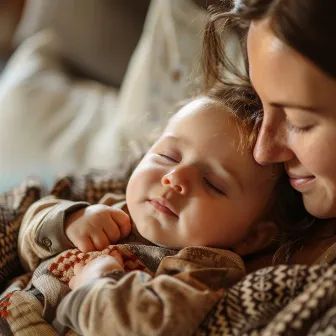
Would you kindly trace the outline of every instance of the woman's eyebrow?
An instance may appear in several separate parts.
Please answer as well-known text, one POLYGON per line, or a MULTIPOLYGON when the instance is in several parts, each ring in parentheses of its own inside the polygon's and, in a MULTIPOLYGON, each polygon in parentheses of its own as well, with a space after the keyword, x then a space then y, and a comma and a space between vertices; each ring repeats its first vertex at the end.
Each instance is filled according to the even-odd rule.
POLYGON ((320 109, 320 107, 313 106, 309 105, 305 105, 296 103, 286 103, 276 102, 272 102, 268 104, 275 108, 281 108, 296 109, 303 110, 311 112, 318 112, 320 109))
MULTIPOLYGON (((269 105, 275 108, 282 108, 297 109, 311 112, 315 113, 321 110, 321 108, 308 105, 301 104, 297 103, 290 103, 274 102, 270 102, 269 105)), ((250 78, 250 82, 252 87, 255 92, 257 92, 253 84, 252 79, 253 78, 250 78)))

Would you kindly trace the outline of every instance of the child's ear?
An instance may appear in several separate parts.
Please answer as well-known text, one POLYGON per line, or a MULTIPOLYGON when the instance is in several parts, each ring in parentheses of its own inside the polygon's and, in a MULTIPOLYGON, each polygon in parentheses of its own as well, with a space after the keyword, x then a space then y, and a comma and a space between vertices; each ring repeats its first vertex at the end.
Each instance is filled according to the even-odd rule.
POLYGON ((240 242, 232 248, 232 251, 236 253, 241 256, 245 256, 261 250, 269 245, 271 241, 275 238, 278 233, 278 226, 274 222, 270 221, 263 221, 256 224, 246 237, 240 242))

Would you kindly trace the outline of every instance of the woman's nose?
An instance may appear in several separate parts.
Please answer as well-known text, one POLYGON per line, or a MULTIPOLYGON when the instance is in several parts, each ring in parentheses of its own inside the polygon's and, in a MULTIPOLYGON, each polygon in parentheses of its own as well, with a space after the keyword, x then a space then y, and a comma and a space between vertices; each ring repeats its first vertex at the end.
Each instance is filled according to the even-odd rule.
POLYGON ((287 142, 287 138, 286 134, 282 131, 280 127, 274 126, 263 122, 256 141, 253 152, 254 157, 257 162, 262 165, 266 165, 275 163, 286 162, 294 158, 295 156, 294 154, 288 146, 287 142))
POLYGON ((184 169, 175 169, 163 176, 161 182, 163 186, 169 187, 171 188, 176 192, 183 195, 187 194, 189 190, 188 185, 188 178, 186 174, 188 174, 188 172, 184 169))

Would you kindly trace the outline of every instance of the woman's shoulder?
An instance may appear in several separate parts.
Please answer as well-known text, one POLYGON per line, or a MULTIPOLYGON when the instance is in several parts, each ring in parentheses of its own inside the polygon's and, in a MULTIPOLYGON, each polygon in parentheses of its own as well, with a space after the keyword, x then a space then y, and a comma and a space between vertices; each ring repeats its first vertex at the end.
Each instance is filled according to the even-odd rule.
POLYGON ((335 262, 336 258, 336 236, 334 236, 334 243, 330 246, 318 257, 314 263, 315 264, 331 263, 335 262))
MULTIPOLYGON (((313 240, 304 244, 294 253, 290 259, 290 264, 313 265, 323 264, 328 263, 330 264, 336 261, 336 234, 333 235, 313 241, 313 240)), ((265 267, 272 266, 279 264, 287 264, 284 258, 281 257, 281 251, 279 254, 279 250, 269 250, 245 261, 247 273, 250 273, 257 270, 265 267)))
POLYGON ((334 262, 336 259, 336 220, 331 220, 319 228, 311 236, 294 255, 290 263, 306 264, 311 265, 315 264, 330 263, 334 262))

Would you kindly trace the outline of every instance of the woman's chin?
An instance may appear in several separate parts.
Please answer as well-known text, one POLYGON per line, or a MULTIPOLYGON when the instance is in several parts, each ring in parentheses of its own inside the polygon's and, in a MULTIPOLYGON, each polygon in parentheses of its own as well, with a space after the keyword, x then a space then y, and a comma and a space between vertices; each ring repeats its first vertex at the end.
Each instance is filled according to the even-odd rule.
POLYGON ((336 201, 324 198, 318 199, 320 198, 313 195, 304 195, 303 193, 303 199, 304 205, 306 209, 311 215, 320 219, 336 218, 336 201))

